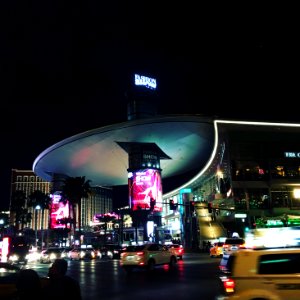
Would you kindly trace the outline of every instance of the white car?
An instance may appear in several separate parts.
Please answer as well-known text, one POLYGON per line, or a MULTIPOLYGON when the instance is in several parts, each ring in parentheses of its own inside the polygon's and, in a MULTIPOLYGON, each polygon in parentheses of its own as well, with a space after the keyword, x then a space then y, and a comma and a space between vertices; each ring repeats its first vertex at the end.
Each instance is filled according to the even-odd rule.
POLYGON ((98 257, 97 255, 97 251, 95 249, 91 248, 74 248, 68 252, 68 258, 71 260, 79 260, 90 259, 94 259, 98 257))
POLYGON ((153 271, 155 267, 164 265, 168 265, 170 269, 174 269, 177 263, 177 259, 176 254, 165 245, 154 243, 148 243, 150 244, 138 245, 134 246, 134 245, 129 246, 123 250, 121 254, 121 258, 120 263, 121 267, 127 272, 131 272, 134 269, 146 269, 149 271, 153 271))
POLYGON ((58 258, 62 258, 62 256, 61 256, 64 249, 62 248, 58 248, 52 247, 54 248, 49 248, 45 250, 42 251, 39 258, 40 263, 50 263, 54 262, 54 260, 58 258))

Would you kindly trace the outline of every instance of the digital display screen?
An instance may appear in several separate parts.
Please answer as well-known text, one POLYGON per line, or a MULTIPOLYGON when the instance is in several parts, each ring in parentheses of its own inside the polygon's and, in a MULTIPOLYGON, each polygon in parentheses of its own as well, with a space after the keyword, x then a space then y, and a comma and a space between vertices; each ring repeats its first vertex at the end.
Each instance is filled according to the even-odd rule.
POLYGON ((130 205, 132 210, 136 210, 140 209, 145 210, 150 210, 151 207, 149 202, 154 201, 153 211, 158 212, 162 212, 162 190, 161 175, 159 170, 153 169, 146 169, 144 170, 140 170, 135 172, 131 172, 129 176, 129 193, 130 205))
POLYGON ((53 196, 52 194, 52 199, 50 207, 50 227, 51 229, 62 228, 70 228, 70 223, 66 224, 65 222, 66 218, 70 218, 70 208, 69 201, 67 200, 63 200, 60 194, 55 194, 53 196))

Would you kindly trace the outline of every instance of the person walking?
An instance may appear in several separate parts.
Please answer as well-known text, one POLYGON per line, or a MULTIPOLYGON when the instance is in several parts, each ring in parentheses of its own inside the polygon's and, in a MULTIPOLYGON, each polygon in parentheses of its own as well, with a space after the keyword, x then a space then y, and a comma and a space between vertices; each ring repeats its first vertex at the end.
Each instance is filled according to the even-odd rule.
POLYGON ((81 288, 78 281, 71 277, 66 275, 68 266, 68 262, 64 259, 56 259, 53 263, 49 269, 48 274, 50 281, 48 285, 43 288, 43 299, 55 300, 62 299, 82 300, 81 292, 81 288))

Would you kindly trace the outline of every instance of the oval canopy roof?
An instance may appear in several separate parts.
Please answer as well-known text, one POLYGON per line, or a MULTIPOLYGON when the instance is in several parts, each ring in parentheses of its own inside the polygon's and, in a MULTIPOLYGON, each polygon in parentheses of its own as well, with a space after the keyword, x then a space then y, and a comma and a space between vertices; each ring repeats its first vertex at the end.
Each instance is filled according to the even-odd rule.
POLYGON ((174 116, 161 116, 150 118, 128 121, 95 129, 84 132, 61 141, 43 151, 35 160, 33 164, 33 170, 36 175, 50 182, 53 174, 59 174, 74 177, 85 176, 87 180, 90 180, 92 186, 109 186, 126 185, 128 182, 128 177, 127 170, 129 166, 128 161, 128 154, 121 145, 126 145, 126 143, 154 143, 161 151, 161 156, 160 164, 162 171, 162 179, 183 174, 197 169, 201 170, 205 165, 212 154, 214 142, 214 128, 212 120, 198 116, 174 116))

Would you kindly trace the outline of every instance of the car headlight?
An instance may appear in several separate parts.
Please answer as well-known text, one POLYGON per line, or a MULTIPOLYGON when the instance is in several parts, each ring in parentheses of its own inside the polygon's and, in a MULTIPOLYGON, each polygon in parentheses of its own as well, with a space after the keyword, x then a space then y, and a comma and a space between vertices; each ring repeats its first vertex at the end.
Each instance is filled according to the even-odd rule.
POLYGON ((19 257, 19 256, 15 254, 10 256, 9 255, 9 260, 12 261, 18 261, 19 257))
POLYGON ((56 254, 52 253, 50 255, 50 259, 52 260, 56 259, 57 255, 56 257, 56 254))

